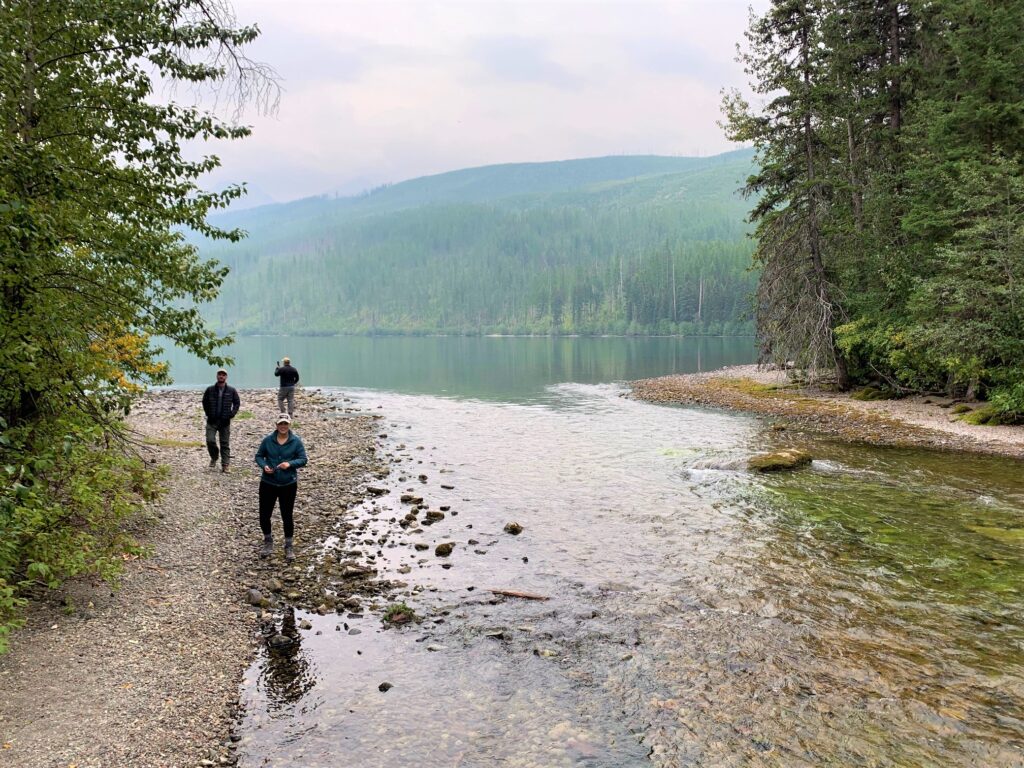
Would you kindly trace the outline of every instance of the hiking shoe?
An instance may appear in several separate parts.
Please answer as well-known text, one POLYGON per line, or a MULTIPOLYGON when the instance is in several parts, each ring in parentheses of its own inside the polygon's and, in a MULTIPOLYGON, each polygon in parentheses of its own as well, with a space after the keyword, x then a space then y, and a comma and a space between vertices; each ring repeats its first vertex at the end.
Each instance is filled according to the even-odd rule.
POLYGON ((222 473, 230 473, 230 467, 228 464, 224 464, 221 469, 222 473))
POLYGON ((295 557, 293 545, 290 540, 286 540, 285 545, 284 551, 285 559, 288 563, 294 561, 295 557))
POLYGON ((218 463, 216 458, 211 458, 209 465, 209 468, 212 469, 216 468, 217 464, 218 463))
POLYGON ((268 558, 272 555, 273 551, 273 538, 265 538, 260 551, 259 556, 264 559, 268 558))

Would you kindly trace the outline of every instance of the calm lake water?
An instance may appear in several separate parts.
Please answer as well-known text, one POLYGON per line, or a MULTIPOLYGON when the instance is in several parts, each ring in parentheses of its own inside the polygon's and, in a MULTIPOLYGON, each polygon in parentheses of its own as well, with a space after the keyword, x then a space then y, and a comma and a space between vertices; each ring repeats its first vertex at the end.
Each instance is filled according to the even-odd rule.
MULTIPOLYGON (((238 387, 275 387, 274 362, 287 355, 300 372, 302 385, 312 386, 356 387, 419 394, 477 398, 500 401, 526 401, 542 395, 546 386, 568 382, 603 383, 703 370, 753 362, 756 355, 753 338, 642 338, 458 337, 242 337, 226 352, 236 360, 229 368, 229 382, 238 387)), ((168 356, 176 386, 205 386, 214 382, 216 368, 172 350, 168 356)))
MULTIPOLYGON (((361 532, 347 544, 375 558, 382 576, 408 583, 405 601, 428 620, 385 632, 378 607, 358 617, 299 615, 313 625, 285 655, 265 648, 245 678, 240 766, 370 766, 1024 766, 1024 474, 1018 461, 932 452, 873 448, 777 431, 758 418, 710 409, 659 406, 627 400, 621 380, 751 361, 752 345, 746 340, 612 339, 245 339, 230 380, 244 387, 271 384, 273 360, 289 353, 307 381, 348 405, 383 414, 381 448, 393 461, 387 494, 360 508, 361 532), (796 442, 816 457, 807 471, 775 476, 752 475, 741 468, 752 453, 796 442), (450 510, 444 520, 418 533, 400 531, 390 521, 406 512, 398 496, 410 490, 450 510), (548 602, 496 599, 489 589, 513 589, 549 596, 548 602), (433 556, 436 542, 457 545, 447 562, 433 556), (512 519, 525 528, 518 537, 501 530, 512 519)), ((206 384, 210 371, 176 365, 181 383, 206 384)))

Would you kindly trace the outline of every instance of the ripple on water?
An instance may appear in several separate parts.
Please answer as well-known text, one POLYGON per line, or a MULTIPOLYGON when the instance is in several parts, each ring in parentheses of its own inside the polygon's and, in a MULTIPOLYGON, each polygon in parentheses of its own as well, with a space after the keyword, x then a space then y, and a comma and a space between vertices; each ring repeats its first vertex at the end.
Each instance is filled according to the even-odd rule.
POLYGON ((615 387, 552 387, 538 403, 512 405, 367 393, 362 402, 381 405, 407 445, 391 479, 392 492, 362 512, 384 522, 401 510, 397 475, 429 477, 415 486, 431 506, 448 503, 457 514, 418 534, 396 534, 376 559, 383 570, 408 567, 406 600, 428 621, 398 630, 381 630, 378 607, 370 606, 356 636, 334 631, 335 617, 313 617, 298 646, 314 684, 270 717, 267 685, 250 690, 241 765, 290 760, 306 765, 604 766, 657 765, 872 766, 1021 765, 1024 725, 1023 529, 1024 486, 1017 465, 1007 460, 849 446, 766 430, 756 420, 699 409, 665 408, 621 399, 615 387), (750 474, 730 462, 798 439, 816 459, 810 470, 769 477, 750 474), (448 571, 407 544, 456 541, 448 571), (551 597, 545 603, 498 597, 487 588, 519 589, 551 597), (517 538, 501 532, 512 517, 525 527, 517 538))

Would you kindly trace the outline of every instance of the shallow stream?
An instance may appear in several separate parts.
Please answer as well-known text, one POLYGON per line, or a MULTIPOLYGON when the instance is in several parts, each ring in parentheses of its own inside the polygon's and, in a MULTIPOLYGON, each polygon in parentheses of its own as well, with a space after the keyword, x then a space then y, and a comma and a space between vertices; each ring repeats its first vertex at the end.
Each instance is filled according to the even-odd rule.
POLYGON ((285 628, 301 642, 283 652, 266 647, 245 678, 239 764, 243 766, 780 766, 1024 766, 1024 473, 1016 460, 866 447, 800 438, 816 458, 810 469, 786 475, 758 476, 741 469, 748 455, 793 441, 760 419, 732 413, 634 402, 615 384, 548 384, 525 396, 477 398, 350 388, 326 392, 382 414, 380 447, 393 461, 386 493, 358 510, 364 527, 347 545, 373 557, 382 577, 406 583, 403 599, 424 621, 385 629, 379 604, 354 615, 297 615, 312 629, 285 628), (420 495, 432 511, 448 507, 439 523, 402 530, 394 523, 408 511, 402 493, 420 495), (511 590, 549 598, 537 600, 501 596, 489 590, 511 590), (436 557, 434 546, 454 542, 450 557, 436 557), (524 527, 517 537, 502 531, 511 520, 524 527))

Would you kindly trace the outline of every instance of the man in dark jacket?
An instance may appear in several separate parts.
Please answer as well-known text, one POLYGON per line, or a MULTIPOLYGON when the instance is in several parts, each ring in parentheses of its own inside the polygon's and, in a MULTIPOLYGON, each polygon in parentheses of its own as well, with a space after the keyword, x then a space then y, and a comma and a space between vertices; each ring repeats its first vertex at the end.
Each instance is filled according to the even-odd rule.
POLYGON ((287 412, 290 417, 294 417, 295 388, 299 380, 299 372, 291 364, 290 358, 286 356, 282 358, 275 370, 275 376, 279 377, 278 408, 279 412, 287 412), (287 400, 287 410, 284 408, 287 400))
POLYGON ((227 384, 227 371, 222 368, 217 371, 215 384, 206 389, 203 396, 203 407, 206 417, 206 440, 210 458, 210 469, 215 468, 219 457, 221 462, 222 472, 228 473, 230 462, 230 423, 240 408, 240 398, 236 389, 227 384), (220 445, 218 450, 218 436, 220 445))

